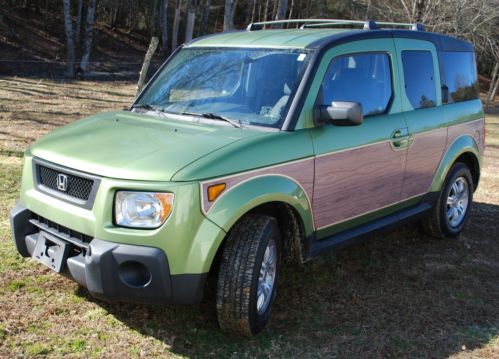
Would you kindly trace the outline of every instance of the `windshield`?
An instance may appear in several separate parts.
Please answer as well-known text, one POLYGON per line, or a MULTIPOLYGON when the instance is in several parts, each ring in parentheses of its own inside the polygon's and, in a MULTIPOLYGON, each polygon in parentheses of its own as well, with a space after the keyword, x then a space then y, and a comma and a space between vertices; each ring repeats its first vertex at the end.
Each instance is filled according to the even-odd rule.
POLYGON ((309 56, 305 52, 293 50, 226 48, 186 48, 177 53, 164 67, 134 106, 152 107, 166 112, 182 114, 217 115, 245 124, 272 127, 280 127, 289 107, 293 93, 298 85, 309 56))

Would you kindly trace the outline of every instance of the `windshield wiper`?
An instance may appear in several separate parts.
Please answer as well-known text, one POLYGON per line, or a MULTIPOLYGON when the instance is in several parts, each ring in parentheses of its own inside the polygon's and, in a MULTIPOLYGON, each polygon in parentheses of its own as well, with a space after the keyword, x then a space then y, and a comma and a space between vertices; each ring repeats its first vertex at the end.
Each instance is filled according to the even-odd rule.
POLYGON ((136 104, 132 106, 131 105, 131 109, 139 109, 152 110, 156 110, 150 104, 144 103, 142 104, 136 104))
POLYGON ((182 112, 183 115, 186 115, 197 116, 209 119, 216 120, 221 120, 226 122, 229 123, 235 127, 239 128, 243 128, 243 124, 238 121, 234 120, 218 114, 212 113, 198 113, 186 112, 182 112))
POLYGON ((163 108, 159 108, 151 106, 150 104, 145 103, 143 104, 137 104, 132 106, 130 110, 135 109, 142 109, 147 111, 151 111, 155 112, 158 116, 163 117, 167 116, 166 115, 165 112, 163 108))

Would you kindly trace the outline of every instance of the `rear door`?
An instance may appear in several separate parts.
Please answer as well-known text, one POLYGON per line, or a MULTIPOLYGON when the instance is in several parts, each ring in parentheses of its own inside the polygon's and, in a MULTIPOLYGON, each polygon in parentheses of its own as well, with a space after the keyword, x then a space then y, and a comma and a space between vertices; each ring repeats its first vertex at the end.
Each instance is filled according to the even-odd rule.
POLYGON ((401 101, 409 132, 410 140, 402 194, 402 199, 415 198, 428 192, 446 146, 447 134, 447 126, 441 98, 439 65, 437 52, 432 42, 410 39, 394 39, 398 57, 402 92, 401 101))
POLYGON ((338 46, 326 52, 317 75, 321 83, 317 94, 316 103, 329 106, 333 100, 358 102, 362 104, 365 117, 363 124, 356 126, 337 126, 326 124, 311 131, 316 155, 315 168, 315 182, 313 200, 314 218, 319 239, 353 226, 370 221, 393 211, 390 207, 400 201, 406 160, 407 126, 401 110, 400 88, 395 85, 399 82, 399 74, 397 70, 397 59, 393 39, 376 39, 365 41, 360 41, 338 46))

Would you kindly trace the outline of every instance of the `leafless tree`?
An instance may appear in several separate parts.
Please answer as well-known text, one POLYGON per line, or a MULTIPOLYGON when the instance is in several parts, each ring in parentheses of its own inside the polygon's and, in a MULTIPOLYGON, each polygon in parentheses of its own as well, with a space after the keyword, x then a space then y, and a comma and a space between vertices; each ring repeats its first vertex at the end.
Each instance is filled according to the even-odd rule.
POLYGON ((278 0, 278 5, 275 18, 277 20, 281 20, 286 19, 286 16, 288 4, 288 0, 278 0))
POLYGON ((65 30, 67 46, 67 69, 66 73, 68 77, 74 77, 75 71, 74 72, 75 55, 74 40, 73 33, 73 29, 71 17, 71 4, 70 0, 63 0, 64 18, 65 30))
POLYGON ((224 31, 231 31, 233 28, 233 22, 235 10, 237 6, 237 1, 239 0, 225 0, 224 19, 224 23, 223 27, 224 31))
POLYGON ((253 22, 254 14, 255 12, 256 0, 248 0, 247 3, 245 12, 246 20, 246 24, 253 22))
POLYGON ((176 4, 175 11, 173 26, 172 37, 172 51, 176 49, 178 45, 178 34, 180 22, 181 8, 182 4, 182 0, 176 0, 176 4))
POLYGON ((162 42, 162 51, 167 52, 168 50, 168 22, 167 18, 168 8, 168 0, 161 0, 160 15, 161 38, 162 42))
POLYGON ((211 0, 205 0, 201 19, 200 32, 201 35, 205 35, 207 33, 208 29, 208 23, 210 11, 211 4, 211 0))
POLYGON ((95 17, 96 4, 96 0, 89 0, 87 10, 86 19, 85 34, 83 44, 83 49, 82 56, 79 67, 78 72, 81 73, 81 77, 86 72, 89 62, 90 55, 91 51, 93 34, 93 30, 95 17))
MULTIPOLYGON (((196 34, 204 34, 220 30, 222 22, 224 31, 231 31, 235 25, 239 28, 250 22, 290 18, 309 17, 307 18, 332 17, 359 19, 374 19, 380 21, 409 22, 423 22, 428 30, 453 36, 471 41, 475 45, 480 73, 495 77, 499 53, 499 0, 290 0, 139 0, 98 0, 98 8, 95 0, 63 0, 64 9, 63 20, 67 46, 67 74, 73 76, 76 69, 86 72, 89 62, 95 16, 112 27, 124 27, 129 33, 137 30, 142 34, 149 32, 155 37, 159 35, 164 52, 175 49, 180 41, 188 41, 196 34), (168 6, 175 8, 174 13, 167 16, 168 6), (236 14, 238 5, 243 14, 236 14), (185 26, 182 20, 185 11, 185 26), (81 53, 81 62, 76 59, 81 53)), ((41 13, 62 8, 60 0, 4 0, 5 5, 2 11, 8 14, 10 8, 25 9, 40 9, 41 13)), ((488 89, 488 102, 492 101, 494 89, 498 87, 498 73, 488 89)), ((8 29, 14 34, 14 28, 8 29)))
POLYGON ((152 37, 151 42, 148 49, 146 54, 144 60, 139 76, 139 80, 137 86, 137 95, 141 92, 144 85, 150 63, 159 43, 159 38, 157 37, 152 37))
POLYGON ((75 36, 75 40, 76 44, 79 44, 80 39, 81 21, 82 23, 83 13, 83 0, 78 0, 78 6, 76 23, 75 36))
POLYGON ((197 0, 187 0, 187 19, 185 35, 185 41, 186 43, 192 40, 193 36, 194 26, 197 7, 197 0))
POLYGON ((487 111, 489 108, 491 102, 495 97, 495 96, 499 82, 499 78, 498 74, 499 68, 499 58, 495 65, 492 73, 491 80, 488 91, 485 104, 485 110, 487 111))
POLYGON ((317 10, 318 15, 320 18, 324 18, 324 7, 323 0, 316 0, 317 10))
POLYGON ((478 54, 480 66, 485 66, 486 73, 491 71, 499 55, 499 5, 497 0, 371 0, 357 0, 357 5, 368 7, 374 18, 386 20, 404 22, 422 22, 431 31, 447 34, 470 41, 474 44, 478 54))

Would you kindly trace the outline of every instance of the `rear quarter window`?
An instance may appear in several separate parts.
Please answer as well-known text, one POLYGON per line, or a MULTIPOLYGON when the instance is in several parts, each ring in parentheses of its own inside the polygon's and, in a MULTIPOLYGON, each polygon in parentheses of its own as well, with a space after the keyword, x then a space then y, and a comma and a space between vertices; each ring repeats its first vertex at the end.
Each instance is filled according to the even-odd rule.
POLYGON ((443 63, 444 71, 444 75, 442 79, 442 88, 448 87, 448 99, 447 103, 461 102, 478 98, 479 92, 477 77, 475 58, 474 53, 470 52, 440 52, 440 58, 443 63))
POLYGON ((402 51, 402 57, 406 95, 414 109, 418 109, 432 107, 436 106, 436 90, 434 69, 431 51, 411 50, 406 51, 402 51))

